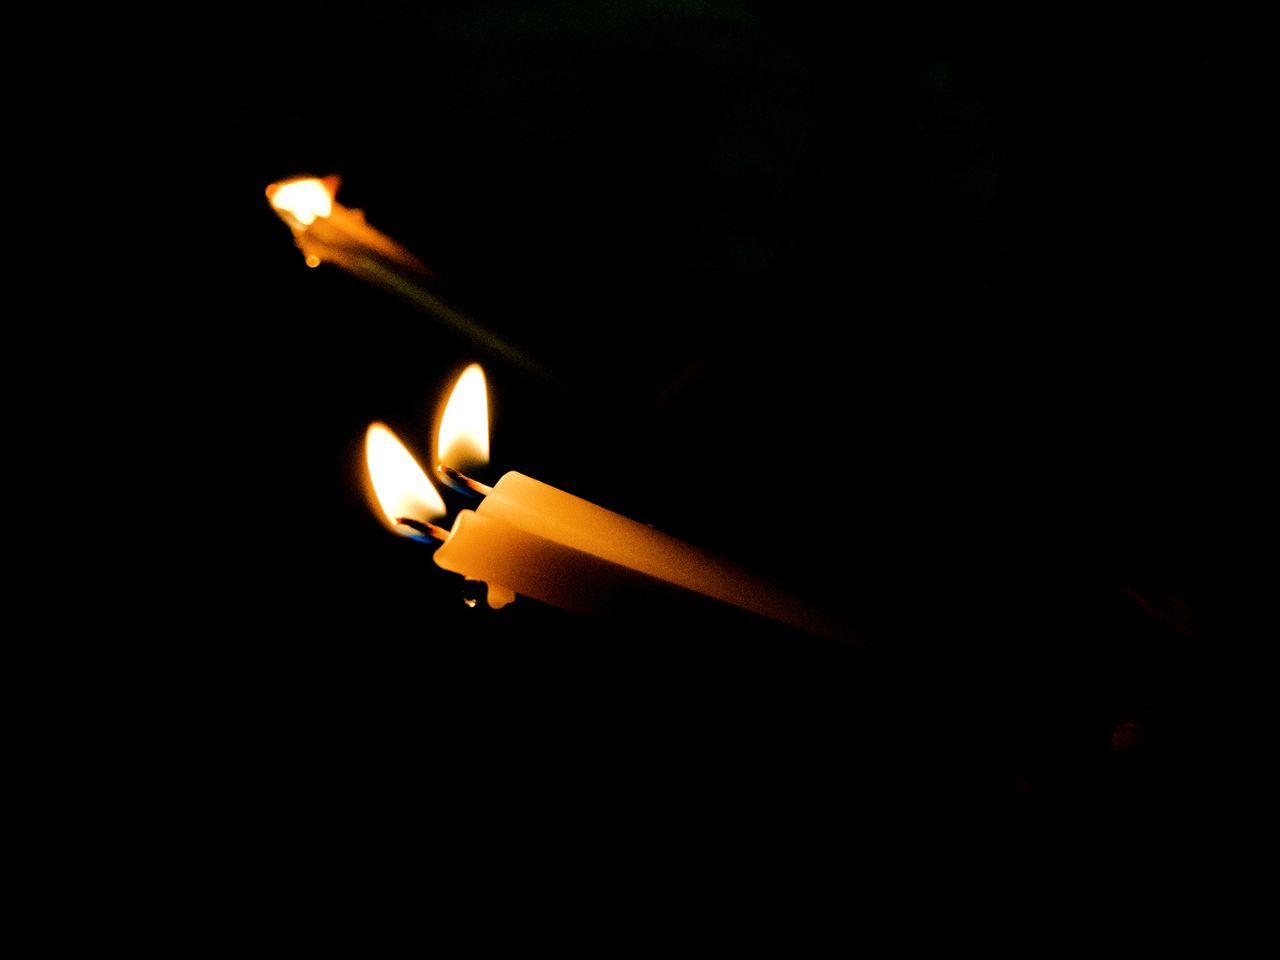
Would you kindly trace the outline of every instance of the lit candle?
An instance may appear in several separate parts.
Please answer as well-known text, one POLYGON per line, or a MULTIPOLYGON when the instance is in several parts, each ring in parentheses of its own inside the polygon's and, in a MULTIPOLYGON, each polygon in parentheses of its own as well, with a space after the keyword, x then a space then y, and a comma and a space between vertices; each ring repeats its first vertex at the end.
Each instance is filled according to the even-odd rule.
POLYGON ((362 210, 345 207, 335 200, 341 178, 332 175, 323 179, 306 177, 273 183, 266 188, 266 196, 275 211, 290 228, 308 267, 317 267, 323 262, 331 262, 358 277, 401 296, 475 344, 513 366, 546 381, 558 382, 554 375, 527 354, 446 303, 426 286, 433 276, 427 266, 404 247, 367 223, 362 210))
MULTIPOLYGON (((520 473, 508 472, 491 488, 465 478, 456 470, 459 464, 471 469, 488 461, 487 396, 482 370, 473 364, 460 378, 441 416, 435 459, 442 477, 454 484, 464 483, 485 497, 475 510, 461 510, 448 534, 444 533, 434 561, 442 568, 488 584, 490 606, 499 609, 520 593, 561 608, 585 614, 625 616, 654 604, 699 597, 730 605, 821 636, 847 638, 850 632, 773 584, 682 541, 520 473)), ((372 460, 369 466, 374 487, 390 483, 379 478, 372 460)), ((411 529, 423 531, 421 511, 411 529)))
POLYGON ((266 195, 274 210, 291 229, 298 247, 303 253, 307 266, 314 268, 327 261, 357 272, 389 262, 411 271, 428 274, 426 266, 406 249, 367 223, 363 211, 345 207, 334 199, 341 180, 336 175, 323 178, 302 178, 275 183, 266 187, 266 195))

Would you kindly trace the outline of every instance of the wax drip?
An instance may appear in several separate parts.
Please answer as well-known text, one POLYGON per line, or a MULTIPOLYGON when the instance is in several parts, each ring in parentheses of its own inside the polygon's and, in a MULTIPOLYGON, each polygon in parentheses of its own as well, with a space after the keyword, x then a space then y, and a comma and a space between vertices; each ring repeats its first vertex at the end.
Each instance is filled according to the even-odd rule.
POLYGON ((489 608, 495 610, 500 609, 515 601, 517 594, 512 590, 502 585, 489 583, 471 578, 464 578, 463 601, 468 608, 476 608, 480 600, 484 597, 489 608))

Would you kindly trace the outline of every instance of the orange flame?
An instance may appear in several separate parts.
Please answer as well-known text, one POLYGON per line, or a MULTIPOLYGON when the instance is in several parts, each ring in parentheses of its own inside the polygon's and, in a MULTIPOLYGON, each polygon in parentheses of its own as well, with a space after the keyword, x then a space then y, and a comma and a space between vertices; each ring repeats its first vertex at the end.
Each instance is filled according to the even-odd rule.
POLYGON ((396 533, 407 536, 413 535, 407 528, 397 522, 402 516, 424 523, 429 523, 443 516, 447 510, 441 496, 413 456, 389 428, 381 423, 374 423, 367 429, 365 447, 367 473, 374 498, 389 529, 396 533))
POLYGON ((471 364, 460 375, 450 395, 440 419, 435 448, 435 463, 451 467, 464 473, 487 465, 490 457, 489 405, 486 380, 482 368, 477 364, 471 364))

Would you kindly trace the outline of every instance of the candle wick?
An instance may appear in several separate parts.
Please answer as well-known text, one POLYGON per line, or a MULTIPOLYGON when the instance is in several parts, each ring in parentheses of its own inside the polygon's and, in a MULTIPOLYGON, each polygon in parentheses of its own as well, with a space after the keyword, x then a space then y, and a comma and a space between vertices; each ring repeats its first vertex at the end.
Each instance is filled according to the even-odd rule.
POLYGON ((443 542, 449 538, 449 531, 435 524, 424 522, 411 518, 400 517, 396 519, 397 523, 410 528, 436 541, 443 542))
POLYGON ((449 466, 439 463, 436 468, 437 472, 450 486, 465 492, 470 492, 486 497, 493 493, 493 488, 463 474, 459 471, 449 466))

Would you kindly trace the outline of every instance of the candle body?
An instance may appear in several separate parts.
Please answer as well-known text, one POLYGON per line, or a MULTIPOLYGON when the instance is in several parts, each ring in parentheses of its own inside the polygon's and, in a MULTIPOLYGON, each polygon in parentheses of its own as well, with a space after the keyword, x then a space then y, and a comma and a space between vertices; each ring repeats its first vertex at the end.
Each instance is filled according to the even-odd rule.
POLYGON ((822 636, 844 636, 847 631, 779 588, 696 547, 522 474, 510 472, 503 476, 473 514, 485 523, 461 522, 470 512, 463 512, 448 541, 437 551, 436 560, 442 567, 574 610, 612 604, 623 598, 630 604, 645 590, 669 594, 672 588, 692 592, 822 636), (571 587, 546 582, 565 576, 577 580, 571 587), (497 561, 489 553, 512 550, 516 555, 497 561))
POLYGON ((428 269, 416 257, 387 236, 368 224, 361 210, 347 208, 334 201, 330 216, 318 216, 306 226, 290 221, 297 244, 312 265, 316 262, 332 262, 350 270, 357 270, 371 261, 383 261, 416 273, 429 274, 428 269))
POLYGON ((665 607, 671 603, 673 590, 666 584, 644 573, 477 511, 461 511, 447 540, 436 550, 435 561, 442 568, 489 584, 490 606, 503 606, 512 591, 576 613, 604 617, 625 617, 644 612, 656 604, 665 607))

